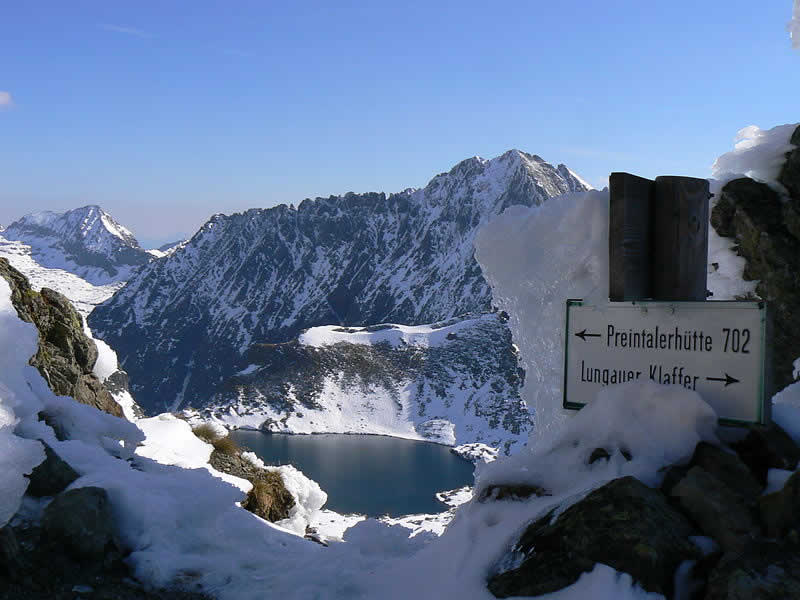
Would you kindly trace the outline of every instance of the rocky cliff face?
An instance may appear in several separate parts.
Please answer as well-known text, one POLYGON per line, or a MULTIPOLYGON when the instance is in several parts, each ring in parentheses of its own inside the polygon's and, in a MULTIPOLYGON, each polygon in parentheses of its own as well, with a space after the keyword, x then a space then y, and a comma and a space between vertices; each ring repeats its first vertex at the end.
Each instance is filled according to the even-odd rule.
POLYGON ((201 412, 203 416, 229 425, 255 427, 274 432, 316 433, 349 431, 418 437, 446 444, 483 443, 506 451, 527 439, 532 420, 519 394, 524 378, 503 314, 491 313, 467 319, 454 319, 429 326, 403 327, 389 324, 362 328, 319 327, 307 331, 297 340, 281 344, 255 344, 246 355, 249 367, 227 381, 201 412))
POLYGON ((136 269, 150 261, 153 257, 140 247, 138 242, 131 232, 117 222, 98 206, 91 205, 61 213, 47 211, 30 214, 11 224, 3 232, 3 237, 9 240, 19 240, 30 246, 32 254, 38 263, 49 268, 60 268, 73 273, 95 285, 100 285, 127 280, 136 269))
POLYGON ((747 260, 744 275, 745 280, 757 280, 756 294, 768 301, 773 320, 773 352, 775 387, 781 389, 793 381, 792 362, 800 356, 800 313, 797 309, 800 304, 800 126, 792 136, 791 143, 798 147, 786 155, 786 160, 779 177, 779 182, 785 189, 785 195, 762 183, 748 178, 735 179, 727 184, 712 211, 711 223, 719 235, 736 239, 736 252, 747 260))
POLYGON ((75 310, 66 297, 46 287, 39 292, 33 291, 24 275, 12 267, 5 258, 0 258, 0 275, 9 282, 12 292, 12 302, 21 319, 34 324, 39 332, 39 344, 37 353, 30 359, 30 364, 37 368, 55 394, 74 397, 79 402, 92 406, 116 416, 123 417, 122 409, 92 371, 98 355, 94 342, 85 335, 81 316, 75 310))
POLYGON ((563 165, 553 167, 537 156, 511 151, 491 161, 473 157, 458 164, 448 173, 437 175, 425 188, 394 194, 357 194, 303 201, 297 208, 285 206, 212 217, 193 238, 169 256, 144 266, 110 301, 96 308, 89 319, 94 332, 114 347, 133 382, 137 401, 150 412, 206 403, 227 377, 247 364, 244 356, 253 343, 279 343, 291 340, 308 327, 332 324, 359 326, 385 322, 409 324, 429 323, 474 311, 489 310, 492 294, 473 255, 473 241, 478 228, 511 204, 537 205, 560 193, 587 189, 583 182, 563 165))

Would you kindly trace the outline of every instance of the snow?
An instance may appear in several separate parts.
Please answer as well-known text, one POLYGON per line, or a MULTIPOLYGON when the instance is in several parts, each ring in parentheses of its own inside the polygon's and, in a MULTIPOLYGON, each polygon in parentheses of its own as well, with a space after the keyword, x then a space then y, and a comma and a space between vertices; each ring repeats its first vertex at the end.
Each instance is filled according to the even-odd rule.
POLYGON ((606 565, 598 562, 593 570, 580 576, 577 582, 570 587, 548 594, 537 596, 541 600, 582 600, 590 598, 594 600, 663 600, 663 596, 656 593, 649 593, 633 582, 631 576, 625 573, 621 573, 606 565))
POLYGON ((743 128, 737 134, 734 150, 719 157, 712 166, 712 174, 715 179, 726 181, 739 177, 746 176, 766 183, 774 187, 778 187, 777 180, 781 168, 785 161, 785 154, 795 148, 789 141, 794 131, 800 124, 796 123, 777 126, 767 130, 763 130, 754 124, 743 128))
POLYGON ((446 327, 434 327, 430 325, 410 326, 391 324, 384 324, 362 327, 321 326, 308 329, 299 336, 299 342, 304 345, 315 347, 320 347, 345 342, 353 344, 371 345, 386 343, 395 348, 403 345, 423 347, 438 346, 445 342, 448 336, 473 325, 478 319, 468 319, 446 327))
POLYGON ((314 521, 316 514, 327 501, 327 495, 317 483, 307 477, 298 469, 290 465, 283 465, 279 467, 267 467, 268 470, 280 473, 286 488, 292 495, 295 501, 295 506, 290 509, 289 517, 275 524, 294 532, 299 536, 303 536, 308 525, 314 521))
POLYGON ((45 286, 61 293, 71 300, 76 309, 85 319, 94 307, 108 299, 122 286, 124 282, 117 282, 105 285, 95 285, 67 270, 59 268, 52 268, 44 267, 35 260, 30 246, 21 242, 8 240, 0 235, 0 256, 8 259, 10 264, 25 275, 28 279, 32 288, 38 291, 45 286))
POLYGON ((772 420, 787 432, 793 439, 796 443, 800 445, 800 382, 795 382, 782 390, 775 395, 772 400, 772 420))
POLYGON ((498 456, 498 450, 481 443, 469 443, 456 446, 451 450, 464 458, 473 462, 482 462, 487 463, 496 460, 498 456))
POLYGON ((522 396, 534 416, 534 430, 541 434, 551 427, 555 427, 567 417, 561 406, 561 392, 563 365, 562 351, 565 301, 569 298, 582 298, 588 301, 606 302, 608 298, 608 191, 565 194, 533 208, 511 207, 481 230, 476 239, 476 257, 493 290, 494 303, 511 315, 509 322, 515 344, 520 348, 522 365, 527 373, 522 396))
POLYGON ((253 373, 259 369, 259 365, 254 364, 250 364, 244 369, 236 373, 236 375, 248 375, 253 373))
POLYGON ((98 206, 91 205, 63 212, 45 211, 28 215, 9 225, 3 233, 7 240, 21 240, 30 250, 38 263, 50 268, 65 270, 75 274, 95 285, 106 285, 125 282, 136 269, 136 265, 120 262, 121 250, 141 251, 131 232, 116 222, 98 206))
MULTIPOLYGON (((36 352, 37 342, 35 327, 19 320, 11 303, 11 290, 9 284, 0 277, 0 372, 3 376, 0 380, 0 489, 4 491, 0 495, 0 529, 6 524, 19 508, 28 483, 24 476, 32 471, 45 457, 43 447, 38 441, 23 439, 14 434, 14 429, 19 421, 15 409, 24 408, 25 396, 24 377, 21 371, 32 368, 24 364, 25 359, 36 352)), ((35 407, 38 403, 31 402, 35 407)))
POLYGON ((93 368, 93 372, 98 378, 102 382, 114 373, 119 370, 117 355, 104 341, 93 338, 98 351, 98 358, 93 368))

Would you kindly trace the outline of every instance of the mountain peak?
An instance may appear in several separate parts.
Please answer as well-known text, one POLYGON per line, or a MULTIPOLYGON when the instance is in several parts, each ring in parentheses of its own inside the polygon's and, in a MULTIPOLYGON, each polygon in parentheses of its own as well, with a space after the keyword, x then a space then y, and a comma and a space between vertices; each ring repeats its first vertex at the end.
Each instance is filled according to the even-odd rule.
POLYGON ((142 249, 131 231, 120 224, 98 205, 91 204, 65 211, 42 211, 29 214, 8 226, 3 232, 3 237, 10 240, 18 240, 30 246, 33 257, 43 266, 67 270, 97 285, 126 280, 135 269, 149 261, 151 256, 142 249))

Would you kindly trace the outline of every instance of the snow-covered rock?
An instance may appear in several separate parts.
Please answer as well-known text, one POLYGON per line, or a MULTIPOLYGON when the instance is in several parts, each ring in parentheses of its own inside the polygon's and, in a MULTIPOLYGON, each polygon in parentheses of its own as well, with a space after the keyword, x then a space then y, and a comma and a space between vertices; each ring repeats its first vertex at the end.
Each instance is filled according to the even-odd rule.
POLYGON ((285 205, 230 215, 215 215, 189 240, 169 256, 144 266, 115 297, 92 312, 89 325, 116 350, 125 369, 130 372, 137 400, 150 412, 205 404, 225 378, 249 366, 243 357, 254 343, 285 343, 309 327, 334 324, 356 326, 388 322, 417 325, 492 308, 492 294, 473 256, 473 241, 478 228, 511 205, 538 205, 559 194, 587 188, 565 165, 554 167, 536 156, 513 150, 491 160, 474 157, 433 178, 425 188, 393 194, 357 194, 303 201, 296 209, 285 205))

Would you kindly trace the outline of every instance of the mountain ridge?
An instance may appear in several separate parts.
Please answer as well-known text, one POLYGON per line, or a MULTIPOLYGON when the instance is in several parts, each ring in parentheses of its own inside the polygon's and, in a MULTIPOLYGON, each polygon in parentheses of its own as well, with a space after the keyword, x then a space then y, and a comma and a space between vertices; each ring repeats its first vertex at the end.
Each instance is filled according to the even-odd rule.
POLYGON ((474 257, 473 240, 478 228, 510 205, 537 205, 558 194, 587 189, 565 166, 554 167, 537 156, 511 150, 491 160, 474 158, 459 162, 448 173, 434 177, 425 188, 393 194, 366 193, 303 200, 296 208, 285 204, 228 215, 214 214, 194 236, 169 256, 145 265, 113 298, 95 309, 89 320, 93 330, 115 348, 131 377, 137 398, 149 410, 203 405, 227 376, 241 369, 246 351, 253 342, 287 342, 308 327, 333 324, 358 326, 386 322, 408 325, 423 324, 491 309, 491 292, 474 257), (169 368, 164 370, 164 356, 170 356, 169 368))

